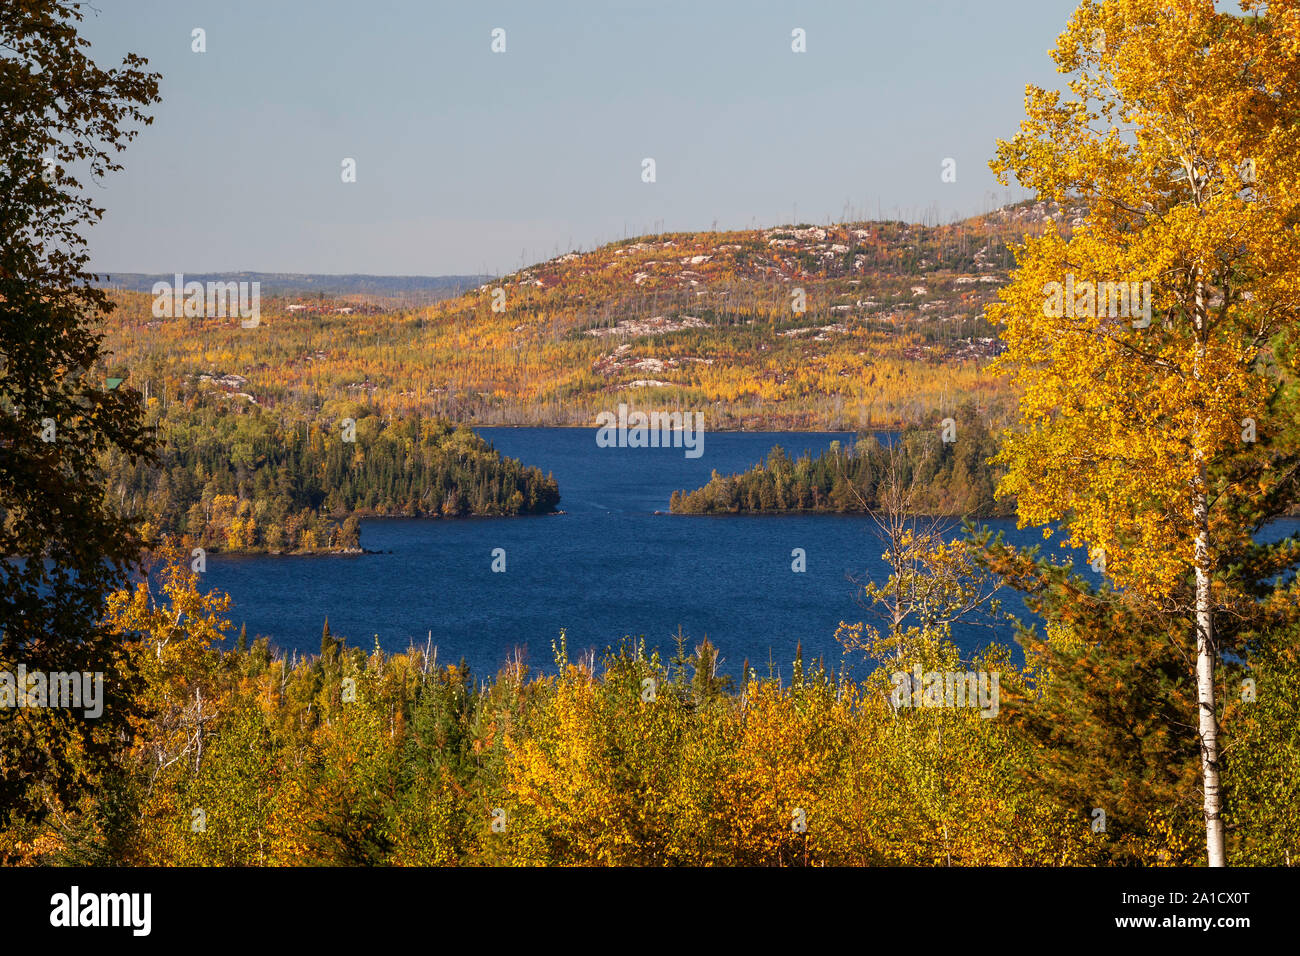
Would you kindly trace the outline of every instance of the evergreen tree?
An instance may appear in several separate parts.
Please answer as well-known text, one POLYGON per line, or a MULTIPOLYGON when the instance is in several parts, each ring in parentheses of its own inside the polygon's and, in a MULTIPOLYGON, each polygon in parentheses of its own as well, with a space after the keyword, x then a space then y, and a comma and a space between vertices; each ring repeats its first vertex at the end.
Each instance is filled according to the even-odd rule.
POLYGON ((1021 784, 1045 800, 1063 803, 1077 812, 1081 831, 1089 832, 1095 808, 1105 812, 1105 831, 1093 835, 1106 861, 1129 864, 1156 861, 1194 866, 1202 854, 1203 823, 1199 805, 1199 752, 1188 714, 1194 711, 1195 691, 1188 681, 1188 658, 1180 643, 1182 626, 1176 619, 1155 617, 1107 587, 1095 591, 1067 566, 1040 559, 1036 552, 1021 553, 993 544, 989 549, 996 571, 1027 593, 1026 605, 1045 622, 1042 630, 1021 625, 1017 636, 1034 682, 1024 695, 1007 694, 1006 714, 1034 745, 1036 760, 1022 768, 1021 784))

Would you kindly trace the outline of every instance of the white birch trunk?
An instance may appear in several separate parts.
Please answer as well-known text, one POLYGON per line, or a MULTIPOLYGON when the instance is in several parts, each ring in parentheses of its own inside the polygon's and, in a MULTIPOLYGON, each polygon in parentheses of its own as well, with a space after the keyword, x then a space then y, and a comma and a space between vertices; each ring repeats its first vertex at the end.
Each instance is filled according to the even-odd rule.
MULTIPOLYGON (((1192 507, 1195 524, 1195 583, 1196 673, 1199 741, 1202 767, 1203 807, 1206 830, 1207 865, 1213 867, 1226 866, 1220 792, 1218 734, 1214 676, 1216 651, 1214 641, 1211 578, 1212 565, 1210 544, 1206 465, 1198 421, 1195 439, 1194 459, 1196 470, 1192 491, 1192 507)), ((1196 287, 1195 322, 1198 337, 1197 360, 1193 376, 1199 380, 1208 322, 1203 283, 1198 281, 1196 287)))

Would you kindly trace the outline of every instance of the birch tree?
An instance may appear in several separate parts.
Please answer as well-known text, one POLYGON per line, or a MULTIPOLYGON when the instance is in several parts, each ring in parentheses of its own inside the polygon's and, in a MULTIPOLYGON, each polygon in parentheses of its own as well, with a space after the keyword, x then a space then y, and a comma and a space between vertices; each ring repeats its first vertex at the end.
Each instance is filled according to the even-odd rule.
MULTIPOLYGON (((1254 529, 1262 507, 1294 483, 1294 469, 1280 466, 1276 442, 1260 441, 1260 434, 1288 427, 1268 417, 1297 372, 1293 343, 1300 311, 1300 240, 1296 229, 1300 180, 1300 3, 1243 1, 1244 16, 1217 12, 1212 0, 1088 0, 1078 7, 1052 54, 1070 92, 1027 87, 1025 121, 990 164, 1004 185, 1013 177, 1071 216, 1069 239, 1051 231, 1017 248, 1018 269, 993 313, 1008 348, 997 364, 1012 377, 1020 397, 1019 419, 998 457, 1009 469, 999 491, 1017 496, 1021 524, 1059 522, 1066 544, 1091 548, 1095 564, 1131 599, 1186 620, 1190 668, 1194 674, 1208 865, 1225 865, 1215 667, 1222 648, 1215 620, 1250 598, 1262 575, 1256 568, 1251 582, 1225 560, 1254 529)), ((1285 547, 1273 552, 1274 563, 1295 558, 1285 547)))

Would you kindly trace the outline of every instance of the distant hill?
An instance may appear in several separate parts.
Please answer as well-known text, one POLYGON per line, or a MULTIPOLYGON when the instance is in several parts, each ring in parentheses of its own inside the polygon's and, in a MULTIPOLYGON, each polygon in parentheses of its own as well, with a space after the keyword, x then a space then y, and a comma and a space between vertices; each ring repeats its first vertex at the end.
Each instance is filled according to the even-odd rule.
MULTIPOLYGON (((599 413, 620 405, 703 411, 709 428, 839 429, 900 427, 969 402, 984 409, 1010 400, 1006 382, 986 372, 1001 343, 983 313, 1006 282, 1014 261, 1010 246, 1047 230, 1070 231, 1074 216, 1042 203, 1021 203, 958 222, 939 225, 878 221, 643 236, 562 255, 498 278, 419 280, 445 283, 438 301, 418 302, 399 296, 365 303, 333 296, 271 300, 263 285, 261 324, 253 331, 230 319, 154 318, 146 295, 116 292, 121 307, 109 321, 107 345, 115 352, 114 375, 130 374, 132 385, 153 394, 186 392, 234 376, 246 380, 230 401, 254 401, 264 407, 291 405, 307 415, 332 400, 370 403, 387 415, 430 414, 479 425, 590 425, 599 413), (475 284, 450 296, 456 282, 475 284)), ((336 282, 383 277, 304 277, 336 282)))
MULTIPOLYGON (((421 276, 390 276, 355 274, 340 275, 242 272, 199 273, 184 273, 186 281, 215 282, 240 281, 259 282, 262 296, 322 295, 329 296, 365 295, 390 296, 420 296, 430 300, 456 295, 485 281, 487 277, 475 275, 421 276)), ((174 276, 169 274, 114 273, 100 277, 99 286, 126 291, 150 292, 156 282, 174 282, 174 276)))

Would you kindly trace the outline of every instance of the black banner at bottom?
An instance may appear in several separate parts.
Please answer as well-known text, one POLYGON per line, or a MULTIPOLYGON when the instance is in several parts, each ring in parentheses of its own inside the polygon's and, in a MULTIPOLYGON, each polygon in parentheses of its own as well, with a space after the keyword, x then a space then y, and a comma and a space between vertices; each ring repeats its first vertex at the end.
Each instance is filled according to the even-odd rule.
POLYGON ((1217 941, 1236 940, 1262 929, 1273 939, 1295 920, 1295 879, 1288 869, 1072 869, 1060 870, 964 869, 649 870, 641 869, 44 869, 0 869, 0 918, 11 940, 76 937, 79 945, 98 939, 127 947, 154 942, 266 943, 279 942, 372 945, 389 932, 436 922, 455 935, 509 933, 570 923, 585 936, 600 932, 607 941, 676 925, 693 937, 712 926, 731 943, 749 933, 764 939, 774 921, 815 937, 821 929, 867 933, 871 941, 931 939, 942 946, 955 941, 948 933, 975 931, 972 919, 994 938, 1046 932, 1058 939, 1179 939, 1196 932, 1217 941))

